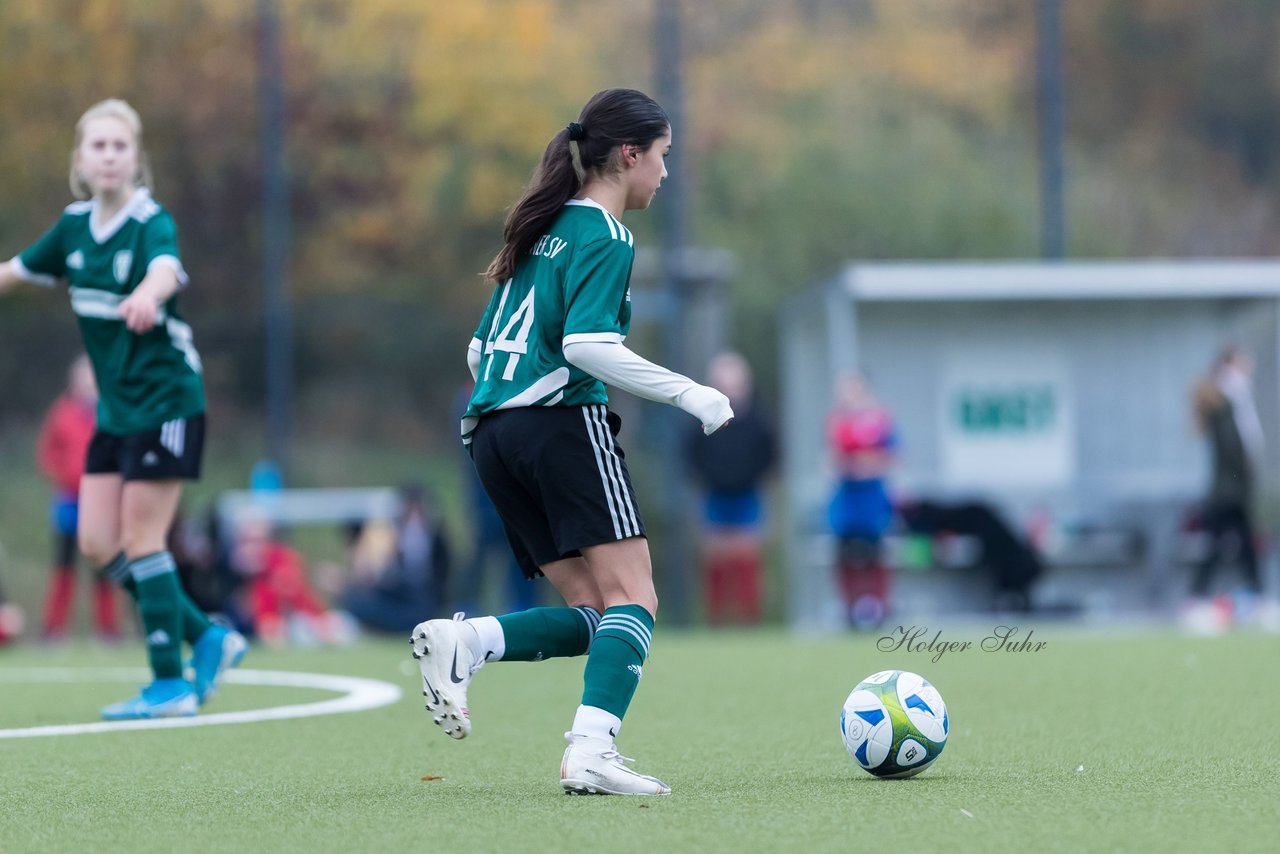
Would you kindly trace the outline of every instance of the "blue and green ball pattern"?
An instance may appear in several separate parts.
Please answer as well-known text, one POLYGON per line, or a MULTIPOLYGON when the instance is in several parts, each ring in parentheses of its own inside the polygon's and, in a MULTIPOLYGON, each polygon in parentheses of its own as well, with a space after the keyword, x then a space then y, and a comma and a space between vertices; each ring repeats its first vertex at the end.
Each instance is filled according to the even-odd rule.
POLYGON ((899 779, 914 776, 932 764, 944 749, 949 730, 949 716, 939 691, 921 676, 907 671, 889 670, 872 674, 857 685, 845 701, 840 718, 841 733, 846 749, 861 768, 878 777, 890 779, 899 779))

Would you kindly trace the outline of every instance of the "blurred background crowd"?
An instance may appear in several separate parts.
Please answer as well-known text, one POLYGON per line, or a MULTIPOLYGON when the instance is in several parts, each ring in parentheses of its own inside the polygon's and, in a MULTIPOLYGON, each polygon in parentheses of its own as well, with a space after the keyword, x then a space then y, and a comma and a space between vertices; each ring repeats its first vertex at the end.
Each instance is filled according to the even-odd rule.
MULTIPOLYGON (((656 542, 655 569, 666 618, 681 624, 875 627, 915 611, 1172 618, 1188 630, 1213 634, 1232 625, 1274 626, 1280 388, 1276 350, 1280 276, 1268 260, 1280 246, 1280 7, 1255 0, 1180 5, 1152 0, 708 0, 601 4, 587 0, 472 0, 447 5, 396 0, 156 0, 144 3, 7 0, 0 12, 0 114, 8 131, 0 140, 0 253, 17 253, 69 201, 64 184, 72 120, 100 97, 124 96, 143 114, 158 198, 175 216, 191 285, 182 298, 204 361, 211 420, 204 480, 188 493, 172 546, 192 597, 267 643, 347 643, 363 632, 401 633, 426 616, 530 607, 550 591, 521 581, 457 438, 458 399, 467 392, 466 346, 488 295, 478 275, 498 245, 503 215, 547 139, 595 89, 624 84, 651 91, 674 118, 672 174, 650 216, 636 218, 635 349, 727 391, 740 415, 733 429, 700 441, 675 414, 615 394, 627 417, 634 472, 656 542), (898 304, 844 270, 887 262, 964 263, 1141 261, 1223 262, 1194 286, 1141 266, 1123 274, 1121 307, 1091 295, 1123 349, 1044 320, 1084 311, 1072 290, 1103 287, 1091 266, 1045 302, 1017 288, 996 298, 973 286, 898 304), (945 338, 969 313, 991 325, 974 339, 945 338)), ((0 308, 0 636, 119 638, 135 629, 74 555, 75 485, 93 413, 64 296, 29 287, 0 308)))

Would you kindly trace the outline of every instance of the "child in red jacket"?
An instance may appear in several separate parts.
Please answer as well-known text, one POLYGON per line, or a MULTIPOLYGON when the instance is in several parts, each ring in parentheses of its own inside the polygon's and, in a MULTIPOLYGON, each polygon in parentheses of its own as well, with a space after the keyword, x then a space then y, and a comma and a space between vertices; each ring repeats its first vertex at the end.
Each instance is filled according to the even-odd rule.
POLYGON ((890 412, 878 402, 868 381, 860 373, 848 372, 837 379, 835 405, 827 419, 828 448, 837 474, 837 485, 828 505, 829 522, 837 540, 837 580, 848 623, 856 629, 875 629, 887 615, 891 580, 882 558, 882 538, 894 521, 895 511, 887 489, 887 478, 898 443, 896 427, 890 412))
MULTIPOLYGON (((75 595, 78 513, 78 493, 89 443, 95 429, 96 417, 97 389, 89 359, 83 354, 74 360, 69 369, 67 386, 48 411, 38 436, 36 454, 39 467, 55 489, 49 513, 54 534, 55 551, 46 598, 42 634, 46 642, 65 639, 70 609, 75 595)), ((97 634, 103 640, 119 640, 120 634, 115 598, 115 588, 107 578, 97 577, 94 581, 94 615, 97 634)))
POLYGON ((263 642, 276 647, 291 639, 301 642, 334 642, 342 639, 338 622, 313 590, 307 575, 305 560, 298 551, 275 537, 268 521, 254 518, 243 521, 238 527, 233 557, 233 568, 246 580, 244 605, 254 633, 263 642))

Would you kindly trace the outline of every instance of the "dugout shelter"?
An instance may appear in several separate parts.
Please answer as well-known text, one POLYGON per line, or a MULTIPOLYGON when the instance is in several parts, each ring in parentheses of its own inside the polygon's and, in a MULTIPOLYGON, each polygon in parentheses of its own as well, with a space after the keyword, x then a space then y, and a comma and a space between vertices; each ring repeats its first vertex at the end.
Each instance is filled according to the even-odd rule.
MULTIPOLYGON (((1117 565, 1081 584, 1082 594, 1110 607, 1159 606, 1182 594, 1177 537, 1181 513, 1198 500, 1206 483, 1208 462, 1203 442, 1193 429, 1189 407, 1191 387, 1225 345, 1238 343, 1256 359, 1255 398, 1268 444, 1259 480, 1264 504, 1275 504, 1280 467, 1280 262, 1266 260, 850 263, 829 280, 791 299, 780 321, 788 618, 793 626, 833 627, 840 622, 830 567, 833 548, 824 520, 833 477, 825 448, 824 425, 837 372, 851 368, 865 373, 897 421, 901 443, 891 485, 895 498, 990 501, 1020 527, 1038 513, 1051 525, 1050 567, 1117 565)), ((936 584, 919 587, 930 610, 964 609, 963 595, 948 595, 936 584)), ((1054 570, 1044 580, 1051 586, 1071 577, 1054 570)))

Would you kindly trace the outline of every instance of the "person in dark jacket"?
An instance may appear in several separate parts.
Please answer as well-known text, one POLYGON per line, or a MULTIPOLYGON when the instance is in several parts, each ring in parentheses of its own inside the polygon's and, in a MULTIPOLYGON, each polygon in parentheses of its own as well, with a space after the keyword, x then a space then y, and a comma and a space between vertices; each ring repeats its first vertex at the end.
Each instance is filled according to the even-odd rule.
POLYGON ((1210 482, 1201 510, 1200 523, 1209 539, 1208 549, 1194 571, 1191 584, 1192 605, 1186 617, 1192 627, 1207 631, 1223 628, 1207 600, 1215 574, 1228 555, 1227 544, 1233 543, 1248 594, 1257 597, 1261 588, 1251 505, 1254 497, 1255 472, 1263 450, 1263 436, 1252 393, 1253 360, 1237 347, 1229 347, 1218 357, 1212 370, 1196 384, 1193 394, 1193 414, 1196 426, 1207 442, 1210 455, 1210 482))
POLYGON ((991 504, 981 500, 949 502, 924 500, 903 503, 897 508, 906 530, 934 537, 943 533, 973 537, 980 547, 978 565, 989 573, 992 589, 992 603, 997 611, 1014 612, 1030 612, 1033 606, 1031 594, 1032 584, 1045 573, 1043 562, 1034 545, 1016 531, 991 504))
POLYGON ((753 399, 753 379, 750 365, 736 351, 718 354, 709 365, 709 382, 728 396, 735 413, 734 429, 705 437, 700 430, 689 432, 684 453, 693 478, 703 494, 701 544, 701 555, 706 619, 713 625, 728 623, 755 624, 762 618, 763 576, 762 546, 765 527, 764 485, 775 463, 776 446, 773 428, 753 399))
POLYGON ((441 523, 426 490, 418 484, 409 484, 401 489, 402 509, 394 525, 394 553, 383 566, 375 570, 372 577, 350 585, 341 596, 341 606, 367 630, 388 633, 408 632, 425 615, 442 613, 451 560, 449 544, 441 523))

